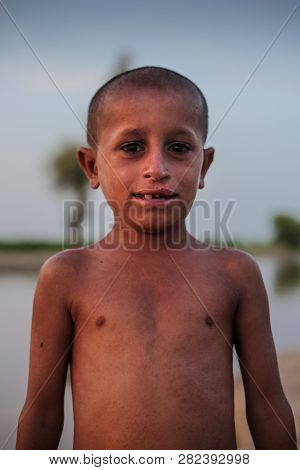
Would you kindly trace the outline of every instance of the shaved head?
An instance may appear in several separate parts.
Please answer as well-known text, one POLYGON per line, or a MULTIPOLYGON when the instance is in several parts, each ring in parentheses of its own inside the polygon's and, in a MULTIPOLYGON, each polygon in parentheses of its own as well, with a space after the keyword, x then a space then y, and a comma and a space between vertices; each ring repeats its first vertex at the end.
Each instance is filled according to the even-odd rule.
POLYGON ((199 124, 202 135, 203 143, 206 139, 208 130, 208 109, 206 100, 202 92, 192 81, 176 72, 165 68, 153 66, 146 66, 127 71, 117 75, 105 83, 102 87, 97 90, 90 103, 88 111, 87 134, 87 140, 90 147, 96 148, 99 137, 99 131, 101 127, 101 120, 103 117, 105 106, 109 99, 123 92, 127 92, 136 90, 149 89, 165 92, 171 91, 192 96, 195 110, 199 116, 199 124))

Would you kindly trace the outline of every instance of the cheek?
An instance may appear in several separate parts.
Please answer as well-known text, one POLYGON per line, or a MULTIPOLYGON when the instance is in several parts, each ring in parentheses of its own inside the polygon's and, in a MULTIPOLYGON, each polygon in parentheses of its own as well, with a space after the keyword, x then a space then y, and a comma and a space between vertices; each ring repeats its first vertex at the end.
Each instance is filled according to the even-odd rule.
POLYGON ((103 153, 100 157, 98 165, 99 179, 101 183, 101 187, 104 194, 107 197, 117 189, 121 184, 119 181, 120 177, 118 174, 118 170, 113 166, 113 162, 110 161, 108 156, 103 153))
POLYGON ((116 210, 120 210, 124 202, 128 199, 130 190, 133 186, 128 179, 128 175, 122 172, 115 168, 111 168, 107 165, 104 171, 103 170, 101 178, 103 183, 101 186, 102 191, 107 201, 110 201, 109 204, 114 204, 116 210))
POLYGON ((194 162, 196 164, 188 165, 182 170, 178 176, 178 180, 179 184, 184 190, 187 199, 194 199, 196 195, 200 180, 201 168, 201 161, 199 162, 194 162))
POLYGON ((134 163, 129 161, 128 159, 119 158, 115 155, 111 155, 110 152, 106 151, 106 156, 104 153, 102 158, 99 161, 99 171, 102 176, 102 178, 110 182, 113 187, 118 186, 123 186, 124 190, 131 182, 136 180, 139 170, 137 162, 134 163))

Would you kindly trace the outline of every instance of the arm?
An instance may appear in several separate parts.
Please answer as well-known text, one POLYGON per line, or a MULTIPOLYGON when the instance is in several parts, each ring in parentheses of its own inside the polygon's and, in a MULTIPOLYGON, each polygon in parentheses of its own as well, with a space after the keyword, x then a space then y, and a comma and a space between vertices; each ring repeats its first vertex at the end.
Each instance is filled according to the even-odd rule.
POLYGON ((70 348, 73 332, 73 327, 67 306, 66 293, 66 279, 62 272, 62 264, 60 258, 61 254, 53 257, 45 263, 41 270, 35 293, 33 309, 31 333, 30 358, 29 376, 26 400, 19 418, 16 449, 56 449, 62 432, 64 415, 64 394, 67 370, 69 361, 70 348))
POLYGON ((240 300, 235 319, 235 344, 240 363, 245 392, 247 420, 256 449, 296 449, 296 437, 295 426, 292 411, 282 389, 277 360, 270 324, 268 298, 260 271, 254 259, 244 253, 240 253, 238 265, 235 270, 239 275, 240 300))

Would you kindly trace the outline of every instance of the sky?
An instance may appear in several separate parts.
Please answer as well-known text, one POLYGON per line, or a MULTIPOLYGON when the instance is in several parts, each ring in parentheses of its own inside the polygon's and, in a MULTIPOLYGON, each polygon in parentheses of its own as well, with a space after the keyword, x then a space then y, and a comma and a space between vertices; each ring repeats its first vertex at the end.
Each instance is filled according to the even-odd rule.
MULTIPOLYGON (((61 239, 63 227, 63 200, 73 198, 71 193, 59 191, 54 186, 49 163, 54 154, 67 142, 84 145, 87 108, 92 95, 111 75, 121 54, 130 54, 130 68, 148 65, 162 66, 177 71, 194 81, 205 94, 209 108, 209 144, 215 148, 215 160, 207 176, 205 189, 197 192, 197 200, 207 202, 212 209, 221 201, 222 207, 236 201, 228 224, 233 237, 247 241, 266 240, 272 236, 272 217, 281 211, 299 217, 299 187, 300 49, 300 7, 287 22, 298 0, 255 0, 155 1, 59 1, 47 2, 11 0, 1 2, 7 10, 0 5, 0 131, 1 153, 0 192, 0 239, 61 239)), ((103 194, 90 191, 89 197, 96 201, 103 201, 103 194)), ((112 222, 112 215, 108 213, 108 221, 112 222)), ((203 223, 197 219, 197 227, 203 223)))

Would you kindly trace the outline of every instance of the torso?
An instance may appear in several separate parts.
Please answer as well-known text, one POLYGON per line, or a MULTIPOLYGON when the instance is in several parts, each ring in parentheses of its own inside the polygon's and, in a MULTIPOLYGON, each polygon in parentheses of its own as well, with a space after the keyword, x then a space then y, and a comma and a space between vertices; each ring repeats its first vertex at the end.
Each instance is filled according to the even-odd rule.
POLYGON ((232 364, 233 320, 238 298, 233 282, 226 273, 224 257, 211 251, 173 252, 166 254, 152 253, 148 254, 107 252, 100 250, 94 253, 85 253, 78 268, 76 290, 72 300, 72 315, 74 322, 74 341, 71 364, 74 413, 74 449, 236 449, 234 418, 233 383, 232 364))

